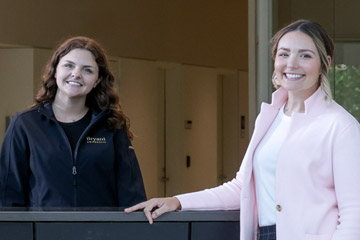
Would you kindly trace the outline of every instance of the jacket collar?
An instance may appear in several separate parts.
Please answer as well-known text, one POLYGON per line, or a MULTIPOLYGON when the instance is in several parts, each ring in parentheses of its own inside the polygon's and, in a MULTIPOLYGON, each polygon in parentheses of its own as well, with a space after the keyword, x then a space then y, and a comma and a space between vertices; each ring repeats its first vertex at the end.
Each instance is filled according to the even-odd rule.
MULTIPOLYGON (((44 104, 40 104, 38 107, 38 111, 50 120, 56 121, 55 115, 54 115, 51 103, 46 103, 44 104)), ((97 110, 90 109, 92 112, 92 118, 91 122, 94 122, 106 115, 108 115, 110 114, 110 110, 104 110, 100 112, 96 111, 97 110)))
MULTIPOLYGON (((326 95, 324 91, 323 91, 320 86, 309 98, 304 101, 305 107, 305 112, 303 113, 294 113, 296 114, 300 114, 315 115, 324 110, 324 108, 330 104, 332 100, 326 100, 326 95)), ((276 108, 279 109, 284 105, 288 98, 288 91, 283 88, 279 88, 279 89, 272 93, 272 101, 271 105, 276 108)))
POLYGON ((38 112, 39 112, 46 117, 51 120, 52 120, 56 121, 55 116, 53 112, 52 106, 51 103, 46 103, 44 104, 40 104, 38 107, 38 112))

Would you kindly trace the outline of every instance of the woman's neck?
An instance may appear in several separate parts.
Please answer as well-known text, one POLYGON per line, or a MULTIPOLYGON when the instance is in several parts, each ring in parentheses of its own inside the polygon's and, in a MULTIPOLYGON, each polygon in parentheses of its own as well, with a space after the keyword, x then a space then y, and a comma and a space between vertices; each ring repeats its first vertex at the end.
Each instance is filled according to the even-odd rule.
POLYGON ((284 109, 284 113, 289 116, 290 116, 295 112, 300 113, 304 113, 305 111, 305 102, 317 89, 314 88, 314 91, 295 92, 291 91, 288 92, 288 99, 285 105, 284 109))
POLYGON ((288 91, 288 99, 285 105, 284 110, 285 115, 290 116, 295 112, 300 113, 304 113, 305 111, 305 101, 314 94, 319 87, 320 86, 315 85, 311 87, 311 88, 300 91, 288 91))
POLYGON ((289 96, 288 100, 285 105, 284 110, 285 115, 290 116, 295 112, 301 113, 305 112, 305 104, 303 100, 299 99, 291 99, 289 96))
POLYGON ((65 100, 58 98, 60 97, 55 96, 55 100, 52 104, 53 111, 56 119, 61 122, 74 122, 79 120, 85 116, 89 108, 85 105, 85 101, 82 99, 68 99, 64 101, 65 100))

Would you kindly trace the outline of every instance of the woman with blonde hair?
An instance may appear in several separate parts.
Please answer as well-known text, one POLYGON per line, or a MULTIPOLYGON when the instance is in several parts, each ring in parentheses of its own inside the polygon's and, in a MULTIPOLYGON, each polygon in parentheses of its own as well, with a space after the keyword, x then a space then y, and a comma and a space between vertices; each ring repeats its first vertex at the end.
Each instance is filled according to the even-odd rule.
POLYGON ((272 40, 273 48, 274 69, 273 82, 278 89, 273 93, 271 104, 263 103, 255 124, 255 129, 239 171, 233 180, 218 187, 198 192, 185 194, 169 198, 152 199, 124 210, 128 212, 143 209, 150 223, 163 213, 175 210, 229 210, 240 209, 240 240, 247 240, 358 240, 360 235, 360 126, 357 120, 332 99, 329 80, 327 76, 334 50, 333 42, 326 32, 319 24, 305 20, 299 20, 285 27, 275 34, 272 40))

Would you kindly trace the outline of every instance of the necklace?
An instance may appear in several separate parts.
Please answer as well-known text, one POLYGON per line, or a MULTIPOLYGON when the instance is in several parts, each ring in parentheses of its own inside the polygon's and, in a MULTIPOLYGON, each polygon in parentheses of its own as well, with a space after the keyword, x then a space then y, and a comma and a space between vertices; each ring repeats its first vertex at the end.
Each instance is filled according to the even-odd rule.
POLYGON ((287 102, 284 107, 284 112, 285 114, 289 114, 290 109, 289 108, 287 105, 287 102))
POLYGON ((54 114, 56 119, 61 122, 75 122, 83 118, 86 114, 88 110, 88 107, 84 106, 84 108, 78 113, 74 115, 74 114, 65 113, 55 104, 52 105, 54 114))

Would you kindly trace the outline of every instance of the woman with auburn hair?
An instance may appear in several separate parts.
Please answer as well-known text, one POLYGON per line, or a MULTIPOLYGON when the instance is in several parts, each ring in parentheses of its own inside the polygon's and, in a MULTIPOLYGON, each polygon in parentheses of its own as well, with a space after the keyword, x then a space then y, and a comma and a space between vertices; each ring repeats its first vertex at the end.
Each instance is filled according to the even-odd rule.
POLYGON ((85 37, 75 37, 67 40, 58 47, 47 65, 43 76, 42 85, 31 108, 17 114, 12 120, 5 136, 0 157, 0 206, 5 207, 21 206, 26 207, 124 207, 146 200, 146 196, 141 173, 131 141, 133 135, 129 129, 129 121, 123 112, 119 102, 119 98, 115 88, 114 77, 108 68, 108 61, 103 49, 96 41, 85 37))
POLYGON ((272 39, 274 67, 273 82, 277 90, 273 93, 271 104, 263 103, 255 124, 255 129, 239 171, 233 180, 218 187, 197 192, 179 195, 174 197, 152 199, 124 210, 128 213, 142 208, 150 223, 165 212, 177 210, 229 210, 240 209, 240 240, 356 240, 360 239, 360 126, 357 120, 332 99, 328 74, 334 49, 333 42, 321 25, 307 20, 298 20, 278 31, 272 39))

